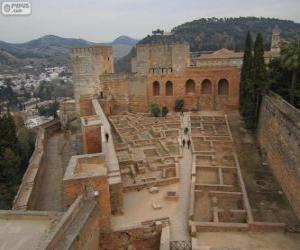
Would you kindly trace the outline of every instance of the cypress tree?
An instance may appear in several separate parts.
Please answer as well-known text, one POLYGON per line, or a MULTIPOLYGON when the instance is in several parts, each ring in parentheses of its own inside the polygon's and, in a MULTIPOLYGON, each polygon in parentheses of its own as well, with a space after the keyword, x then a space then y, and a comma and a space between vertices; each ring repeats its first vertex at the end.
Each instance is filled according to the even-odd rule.
POLYGON ((253 74, 254 78, 254 87, 253 85, 254 91, 255 106, 254 113, 254 118, 253 125, 254 123, 254 128, 256 128, 258 119, 260 106, 262 98, 262 95, 266 92, 268 85, 267 77, 266 68, 264 57, 264 44, 262 35, 259 33, 257 36, 254 48, 254 58, 253 62, 254 70, 253 74))
POLYGON ((247 35, 245 45, 244 55, 243 60, 243 64, 241 72, 240 91, 240 103, 239 107, 240 113, 244 116, 245 116, 247 112, 248 90, 252 75, 251 73, 252 71, 253 58, 252 55, 252 38, 250 32, 248 32, 247 35))

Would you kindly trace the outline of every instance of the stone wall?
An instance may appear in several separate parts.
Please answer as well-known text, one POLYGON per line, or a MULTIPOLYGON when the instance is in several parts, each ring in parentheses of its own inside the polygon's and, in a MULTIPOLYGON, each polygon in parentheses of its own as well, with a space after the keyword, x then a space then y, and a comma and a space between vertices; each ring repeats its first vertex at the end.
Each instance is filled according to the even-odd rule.
POLYGON ((258 128, 258 140, 265 156, 272 169, 274 174, 287 196, 296 214, 300 219, 300 197, 299 193, 300 187, 300 140, 300 111, 289 104, 279 96, 273 93, 264 97, 262 103, 260 113, 258 128))
POLYGON ((116 114, 120 114, 128 111, 129 100, 128 95, 128 86, 129 82, 132 77, 130 74, 106 74, 99 77, 99 78, 103 86, 103 92, 100 96, 100 100, 101 100, 107 115, 116 114))
POLYGON ((188 43, 174 43, 172 44, 154 44, 138 45, 136 46, 137 52, 137 56, 133 59, 132 66, 132 72, 136 72, 141 75, 170 73, 174 72, 179 71, 190 65, 190 56, 189 52, 190 48, 188 43))
POLYGON ((39 188, 43 182, 44 174, 43 161, 45 153, 45 144, 48 137, 53 133, 60 129, 60 123, 56 120, 51 122, 39 128, 37 135, 35 146, 35 149, 31 157, 29 162, 28 167, 23 177, 16 196, 14 200, 12 209, 17 210, 33 210, 37 209, 37 203, 39 192, 39 188))
POLYGON ((110 231, 110 222, 111 212, 110 197, 106 166, 105 165, 105 158, 104 154, 85 154, 87 155, 76 156, 72 156, 65 173, 63 181, 64 191, 64 205, 67 209, 76 199, 79 195, 83 195, 88 198, 92 198, 96 201, 101 212, 98 217, 101 232, 105 232, 110 231))
POLYGON ((113 227, 111 234, 100 234, 100 249, 112 250, 119 249, 134 249, 136 250, 141 249, 148 250, 159 249, 160 244, 161 228, 157 228, 153 222, 152 224, 148 225, 139 224, 123 228, 113 227))
POLYGON ((43 245, 40 249, 52 250, 53 249, 63 250, 68 249, 76 250, 87 249, 99 249, 99 222, 98 224, 99 209, 96 204, 93 200, 85 200, 83 196, 78 196, 72 205, 64 214, 61 219, 52 231, 45 240, 43 245))

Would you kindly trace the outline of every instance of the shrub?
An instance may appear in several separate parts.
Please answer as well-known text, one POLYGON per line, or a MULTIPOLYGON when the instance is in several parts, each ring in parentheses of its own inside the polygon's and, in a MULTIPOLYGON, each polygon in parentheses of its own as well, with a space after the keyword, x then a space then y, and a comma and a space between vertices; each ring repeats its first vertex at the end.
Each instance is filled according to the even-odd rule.
POLYGON ((159 117, 161 113, 160 106, 158 104, 154 103, 155 104, 151 104, 150 107, 150 113, 155 117, 159 117))
POLYGON ((166 106, 162 107, 162 111, 161 109, 162 115, 164 117, 166 117, 169 111, 167 107, 166 106))
POLYGON ((178 99, 175 101, 175 105, 174 110, 177 112, 179 112, 183 110, 184 104, 184 100, 182 99, 178 99))

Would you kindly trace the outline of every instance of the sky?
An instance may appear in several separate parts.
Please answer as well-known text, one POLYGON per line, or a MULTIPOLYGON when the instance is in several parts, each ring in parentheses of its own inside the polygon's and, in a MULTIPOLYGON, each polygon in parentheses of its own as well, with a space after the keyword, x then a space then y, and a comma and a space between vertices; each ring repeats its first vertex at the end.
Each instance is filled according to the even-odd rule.
MULTIPOLYGON (((205 17, 227 17, 250 16, 274 17, 282 19, 292 20, 300 23, 300 0, 203 0, 89 0, 31 0, 32 12, 30 16, 4 16, 0 13, 0 40, 10 42, 19 43, 28 41, 48 34, 74 38, 81 38, 95 42, 109 42, 121 35, 127 35, 135 38, 140 39, 151 33, 155 29, 159 28, 169 32, 173 27, 186 22, 205 17)), ((0 0, 0 4, 4 1, 0 0)))

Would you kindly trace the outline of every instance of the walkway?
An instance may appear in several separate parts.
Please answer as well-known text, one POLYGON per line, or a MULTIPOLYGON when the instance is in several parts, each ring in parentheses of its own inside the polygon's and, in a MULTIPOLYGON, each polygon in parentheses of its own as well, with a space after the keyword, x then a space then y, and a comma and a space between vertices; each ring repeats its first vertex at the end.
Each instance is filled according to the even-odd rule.
POLYGON ((63 176, 69 160, 72 154, 70 143, 64 139, 64 134, 60 132, 53 135, 47 139, 47 143, 45 151, 45 155, 42 166, 44 170, 42 181, 39 188, 37 204, 37 210, 48 211, 63 211, 63 176))
MULTIPOLYGON (((171 225, 171 241, 186 241, 190 240, 188 228, 188 223, 190 196, 191 175, 192 167, 192 156, 191 149, 188 149, 186 144, 183 150, 183 157, 180 162, 179 173, 180 180, 178 189, 178 193, 179 197, 177 209, 177 218, 174 224, 176 225, 171 225)), ((188 140, 188 136, 183 134, 183 128, 188 127, 190 132, 189 113, 184 113, 184 115, 181 119, 181 133, 180 137, 186 141, 188 140)))

